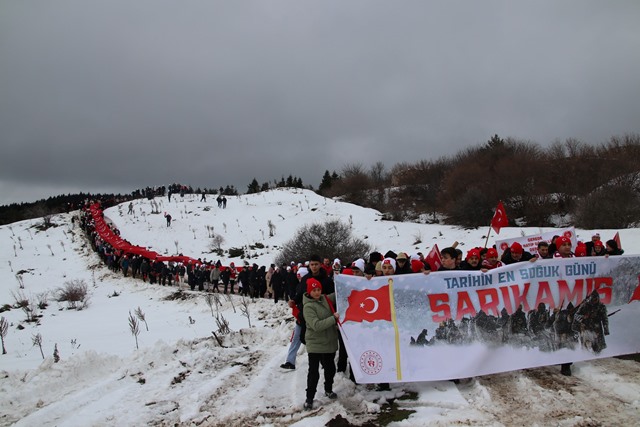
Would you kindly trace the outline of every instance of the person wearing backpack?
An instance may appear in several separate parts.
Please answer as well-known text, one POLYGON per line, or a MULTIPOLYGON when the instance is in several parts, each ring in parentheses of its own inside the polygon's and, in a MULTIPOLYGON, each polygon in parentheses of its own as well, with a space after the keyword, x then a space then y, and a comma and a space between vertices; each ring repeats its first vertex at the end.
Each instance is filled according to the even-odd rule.
POLYGON ((335 357, 338 347, 338 331, 337 326, 339 315, 335 310, 335 294, 323 295, 323 288, 321 283, 312 277, 306 281, 308 290, 303 297, 303 313, 306 325, 305 341, 308 354, 309 368, 307 377, 306 400, 303 407, 308 410, 313 408, 313 401, 317 390, 317 386, 320 376, 318 371, 321 364, 324 371, 324 384, 325 396, 331 399, 336 399, 337 395, 333 392, 333 383, 336 372, 335 357))

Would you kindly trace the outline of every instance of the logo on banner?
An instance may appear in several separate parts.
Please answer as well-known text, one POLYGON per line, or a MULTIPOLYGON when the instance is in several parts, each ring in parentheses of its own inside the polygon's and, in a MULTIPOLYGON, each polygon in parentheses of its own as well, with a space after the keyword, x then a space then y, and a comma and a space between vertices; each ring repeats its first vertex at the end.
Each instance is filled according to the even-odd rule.
POLYGON ((391 321, 391 313, 389 291, 388 285, 375 290, 366 289, 364 290, 353 290, 347 299, 349 304, 346 310, 343 322, 349 321, 360 322, 366 321, 371 322, 378 320, 391 321))
POLYGON ((360 358, 360 364, 361 370, 365 373, 369 375, 375 375, 379 373, 382 369, 383 363, 382 358, 377 352, 370 350, 363 352, 360 358))
POLYGON ((568 238, 571 239, 572 237, 572 232, 569 230, 568 230, 563 233, 563 236, 568 238))

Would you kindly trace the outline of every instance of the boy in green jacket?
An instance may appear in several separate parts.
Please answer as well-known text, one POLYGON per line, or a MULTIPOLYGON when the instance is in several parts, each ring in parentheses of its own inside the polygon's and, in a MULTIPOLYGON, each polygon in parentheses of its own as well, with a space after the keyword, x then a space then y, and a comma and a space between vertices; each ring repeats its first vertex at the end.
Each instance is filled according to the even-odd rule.
POLYGON ((307 291, 303 297, 303 312, 306 325, 306 332, 305 337, 309 363, 309 369, 307 379, 306 399, 304 409, 312 409, 319 379, 319 364, 323 367, 325 380, 324 387, 326 396, 332 399, 338 398, 332 389, 336 369, 335 362, 335 354, 338 349, 338 338, 337 321, 340 315, 333 309, 335 302, 335 294, 323 296, 321 282, 311 277, 307 282, 307 291))

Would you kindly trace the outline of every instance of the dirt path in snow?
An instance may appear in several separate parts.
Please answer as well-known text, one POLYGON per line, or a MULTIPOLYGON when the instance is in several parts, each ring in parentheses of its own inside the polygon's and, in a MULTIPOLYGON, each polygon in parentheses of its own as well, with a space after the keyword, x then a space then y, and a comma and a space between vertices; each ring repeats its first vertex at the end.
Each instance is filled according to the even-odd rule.
POLYGON ((468 400, 478 402, 473 405, 479 412, 484 412, 487 417, 488 424, 496 422, 506 426, 517 425, 607 426, 618 426, 637 425, 640 421, 640 363, 629 360, 612 358, 575 364, 573 369, 574 375, 570 377, 561 376, 558 366, 553 366, 486 376, 475 379, 478 387, 464 384, 461 388, 468 400), (487 390, 490 396, 490 401, 481 398, 479 390, 487 390), (580 371, 588 371, 589 375, 582 376, 580 371))

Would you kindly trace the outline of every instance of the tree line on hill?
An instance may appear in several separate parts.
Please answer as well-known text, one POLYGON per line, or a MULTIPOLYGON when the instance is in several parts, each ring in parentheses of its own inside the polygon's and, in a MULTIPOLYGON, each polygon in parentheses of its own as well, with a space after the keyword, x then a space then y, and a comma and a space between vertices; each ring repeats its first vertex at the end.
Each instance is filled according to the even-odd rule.
POLYGON ((488 226, 498 202, 502 199, 511 219, 518 219, 518 225, 535 226, 560 226, 572 224, 580 228, 625 228, 640 224, 640 135, 613 137, 605 143, 590 146, 572 138, 544 148, 535 143, 508 138, 504 139, 495 135, 484 144, 463 150, 454 156, 394 165, 388 172, 380 161, 367 169, 361 164, 346 165, 340 173, 326 171, 318 190, 320 194, 329 197, 340 197, 345 201, 385 212, 390 220, 416 220, 428 212, 432 221, 443 219, 446 223, 468 227, 488 226))
MULTIPOLYGON (((571 224, 583 229, 636 227, 640 222, 640 135, 632 134, 618 137, 598 145, 589 145, 575 139, 557 142, 546 148, 532 142, 494 136, 485 143, 462 150, 453 156, 395 164, 389 171, 381 161, 369 167, 359 164, 346 164, 339 172, 326 170, 316 191, 311 185, 304 185, 302 179, 291 175, 260 184, 255 177, 247 187, 247 194, 283 187, 307 188, 327 197, 338 197, 344 201, 382 211, 387 219, 406 221, 438 221, 466 227, 475 227, 488 225, 499 200, 503 201, 511 220, 522 226, 565 226, 571 224)), ((111 204, 145 196, 149 191, 135 190, 130 195, 82 193, 56 196, 35 202, 0 206, 0 225, 65 211, 80 205, 88 198, 99 198, 111 204)), ((184 193, 238 195, 236 188, 228 185, 220 190, 182 186, 184 193)), ((165 195, 166 187, 156 187, 154 195, 165 195)))

